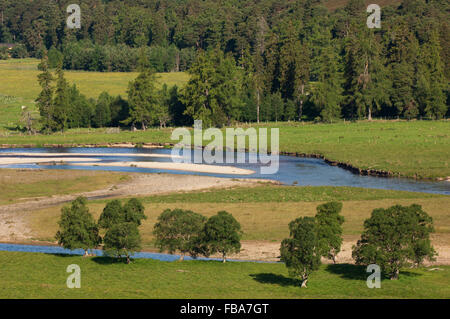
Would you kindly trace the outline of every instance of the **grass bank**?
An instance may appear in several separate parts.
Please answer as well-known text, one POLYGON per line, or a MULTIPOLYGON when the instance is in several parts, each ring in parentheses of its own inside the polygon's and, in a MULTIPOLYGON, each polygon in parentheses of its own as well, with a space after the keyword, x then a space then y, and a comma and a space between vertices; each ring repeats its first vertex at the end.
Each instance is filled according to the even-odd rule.
POLYGON ((382 280, 381 289, 368 289, 366 285, 367 274, 364 268, 348 264, 334 265, 323 265, 319 271, 313 273, 308 283, 308 289, 299 289, 299 282, 288 277, 287 270, 283 264, 243 263, 226 263, 207 261, 162 262, 151 260, 135 260, 130 266, 107 258, 84 258, 80 256, 71 256, 25 253, 0 252, 0 276, 2 280, 0 288, 0 298, 187 298, 370 298, 450 298, 450 266, 440 266, 438 271, 430 271, 429 268, 407 269, 402 272, 398 281, 382 280), (68 275, 66 269, 69 264, 78 264, 81 269, 81 289, 67 289, 66 282, 68 275))

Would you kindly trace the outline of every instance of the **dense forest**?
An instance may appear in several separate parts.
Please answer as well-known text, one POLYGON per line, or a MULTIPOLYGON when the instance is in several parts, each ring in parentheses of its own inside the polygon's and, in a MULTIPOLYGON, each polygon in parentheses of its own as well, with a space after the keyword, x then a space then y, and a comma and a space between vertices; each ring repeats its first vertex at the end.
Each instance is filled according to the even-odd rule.
MULTIPOLYGON (((74 1, 26 0, 1 0, 0 5, 0 42, 22 44, 14 48, 14 57, 30 56, 42 58, 45 51, 47 68, 61 67, 59 71, 62 80, 62 69, 98 71, 142 71, 140 76, 130 85, 128 100, 103 94, 98 101, 89 101, 92 116, 76 126, 142 125, 189 124, 195 118, 202 119, 210 125, 226 125, 236 121, 266 121, 311 120, 331 122, 340 118, 353 119, 380 117, 423 118, 438 119, 449 115, 450 41, 450 3, 446 0, 405 0, 382 7, 381 29, 369 29, 366 25, 366 3, 362 0, 349 0, 344 7, 330 11, 321 0, 132 0, 79 0, 82 13, 81 29, 69 29, 65 27, 67 5, 74 1), (192 78, 184 89, 164 87, 161 93, 153 87, 154 77, 150 69, 157 72, 188 71, 192 78), (105 108, 110 115, 106 120, 93 119, 96 107, 105 108), (143 86, 150 90, 144 95, 140 90, 143 86)), ((80 95, 72 87, 72 95, 80 95)))

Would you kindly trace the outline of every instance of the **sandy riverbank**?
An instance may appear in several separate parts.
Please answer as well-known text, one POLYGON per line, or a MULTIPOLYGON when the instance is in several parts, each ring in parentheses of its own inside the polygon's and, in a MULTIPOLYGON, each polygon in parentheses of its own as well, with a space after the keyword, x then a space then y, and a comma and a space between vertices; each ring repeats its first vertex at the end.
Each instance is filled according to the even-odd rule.
POLYGON ((108 167, 126 167, 147 168, 152 169, 175 170, 202 173, 222 174, 237 175, 250 175, 256 172, 252 171, 253 170, 242 169, 230 166, 209 165, 201 164, 180 163, 168 162, 136 162, 117 162, 103 163, 87 164, 89 163, 72 164, 70 165, 85 166, 108 167))
MULTIPOLYGON (((66 163, 75 162, 95 162, 100 161, 100 159, 90 158, 81 158, 75 157, 71 158, 57 157, 40 158, 38 157, 34 158, 34 157, 19 158, 10 157, 0 158, 0 165, 8 165, 27 164, 54 163, 62 162, 66 163)), ((88 164, 91 165, 93 164, 88 164)))
MULTIPOLYGON (((0 153, 0 156, 6 156, 15 157, 19 156, 34 157, 90 157, 134 157, 167 158, 183 158, 180 156, 168 154, 155 154, 133 153, 45 153, 23 152, 15 152, 13 153, 0 153)), ((2 159, 0 157, 0 162, 2 159)))
MULTIPOLYGON (((106 167, 131 167, 155 169, 185 171, 199 173, 205 173, 231 175, 250 175, 256 172, 251 170, 238 168, 230 166, 185 163, 167 162, 156 162, 130 161, 102 163, 86 163, 89 162, 99 162, 100 160, 95 156, 120 156, 135 157, 135 154, 110 154, 104 153, 100 154, 60 153, 6 153, 1 155, 7 155, 7 157, 0 157, 0 165, 31 164, 35 164, 53 162, 61 162, 69 164, 67 165, 106 167), (25 157, 27 156, 41 156, 39 157, 25 157)), ((136 154, 136 157, 172 157, 167 154, 136 154)))

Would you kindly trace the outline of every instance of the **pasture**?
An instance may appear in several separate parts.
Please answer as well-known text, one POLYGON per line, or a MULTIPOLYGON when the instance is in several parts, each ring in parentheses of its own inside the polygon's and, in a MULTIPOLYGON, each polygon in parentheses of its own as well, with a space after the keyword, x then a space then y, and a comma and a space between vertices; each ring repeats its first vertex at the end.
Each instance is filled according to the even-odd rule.
POLYGON ((213 261, 164 262, 152 260, 136 260, 128 265, 110 258, 84 258, 80 256, 70 256, 28 253, 0 252, 0 276, 2 280, 0 288, 0 298, 157 298, 183 298, 187 299, 200 298, 244 298, 352 298, 448 298, 450 294, 450 266, 440 266, 439 270, 431 271, 432 268, 406 269, 401 273, 399 281, 382 280, 380 289, 368 289, 366 285, 367 274, 363 267, 346 264, 332 265, 322 265, 319 271, 312 273, 306 289, 301 289, 299 282, 288 277, 287 270, 283 264, 263 263, 231 262, 225 264, 213 261), (68 274, 65 269, 71 264, 78 264, 81 269, 81 289, 69 289, 66 285, 68 274))

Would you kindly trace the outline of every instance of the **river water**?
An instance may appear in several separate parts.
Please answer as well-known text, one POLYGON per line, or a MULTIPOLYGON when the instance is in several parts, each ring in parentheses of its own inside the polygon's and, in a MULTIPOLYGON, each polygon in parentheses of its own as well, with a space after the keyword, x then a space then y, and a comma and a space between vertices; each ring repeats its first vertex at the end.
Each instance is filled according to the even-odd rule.
MULTIPOLYGON (((112 171, 130 172, 188 174, 222 177, 268 179, 275 180, 287 185, 310 186, 346 186, 392 190, 399 190, 417 192, 423 192, 450 195, 450 181, 420 181, 404 178, 391 178, 357 175, 339 167, 329 165, 320 159, 302 158, 287 156, 279 156, 279 169, 276 174, 266 175, 260 173, 261 164, 240 163, 230 164, 215 164, 219 165, 230 166, 256 171, 250 175, 236 175, 201 173, 194 173, 186 171, 153 169, 132 167, 104 167, 92 166, 62 165, 38 165, 34 164, 4 165, 0 167, 27 168, 103 170, 112 171)), ((55 153, 79 153, 88 154, 93 158, 98 159, 102 162, 141 161, 171 161, 170 157, 138 157, 132 155, 141 154, 158 154, 171 155, 171 149, 114 148, 32 148, 16 149, 0 149, 0 157, 4 157, 3 153, 46 153, 50 154, 55 153), (115 156, 115 154, 125 154, 125 156, 115 156), (98 154, 109 154, 104 156, 98 154)))

